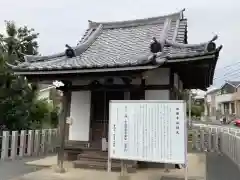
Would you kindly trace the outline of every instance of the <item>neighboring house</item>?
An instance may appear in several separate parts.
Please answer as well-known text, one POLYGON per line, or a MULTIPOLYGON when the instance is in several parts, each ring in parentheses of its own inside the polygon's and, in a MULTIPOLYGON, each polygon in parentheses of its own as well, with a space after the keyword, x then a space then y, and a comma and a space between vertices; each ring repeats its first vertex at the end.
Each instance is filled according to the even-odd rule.
POLYGON ((224 85, 221 87, 216 95, 216 100, 217 108, 221 113, 222 114, 231 115, 235 115, 240 116, 240 81, 226 81, 224 85))
POLYGON ((217 109, 216 96, 219 90, 218 88, 214 88, 212 89, 207 91, 204 98, 205 99, 204 108, 205 110, 204 115, 207 116, 214 118, 215 117, 216 119, 217 113, 217 109))
POLYGON ((38 99, 45 99, 49 101, 51 101, 50 97, 51 91, 51 90, 55 88, 55 86, 46 84, 39 84, 39 88, 38 99))

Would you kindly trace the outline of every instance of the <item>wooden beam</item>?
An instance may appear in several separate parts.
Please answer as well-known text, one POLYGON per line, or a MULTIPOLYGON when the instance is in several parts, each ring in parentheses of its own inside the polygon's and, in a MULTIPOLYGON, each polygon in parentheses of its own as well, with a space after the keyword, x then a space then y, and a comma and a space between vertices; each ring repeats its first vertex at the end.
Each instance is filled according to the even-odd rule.
POLYGON ((123 91, 127 90, 129 91, 133 91, 141 89, 148 90, 168 90, 172 87, 169 85, 146 85, 142 84, 144 85, 104 85, 94 86, 96 87, 89 85, 71 85, 73 86, 69 87, 69 90, 74 91, 88 90, 95 91, 100 91, 104 90, 109 91, 123 91))
POLYGON ((95 73, 75 74, 48 74, 42 75, 44 74, 34 75, 26 75, 27 79, 31 81, 48 81, 61 80, 68 81, 79 80, 83 80, 92 79, 92 80, 101 78, 106 77, 140 77, 143 70, 139 71, 132 71, 108 72, 95 73))

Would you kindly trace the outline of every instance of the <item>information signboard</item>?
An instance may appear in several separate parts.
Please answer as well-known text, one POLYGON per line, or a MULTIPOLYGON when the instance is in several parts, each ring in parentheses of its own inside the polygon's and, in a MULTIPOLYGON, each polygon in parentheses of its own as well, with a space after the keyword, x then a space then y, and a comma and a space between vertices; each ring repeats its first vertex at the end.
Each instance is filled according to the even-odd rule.
POLYGON ((110 101, 109 130, 109 153, 110 159, 130 160, 152 162, 166 163, 181 164, 186 164, 187 148, 187 133, 186 110, 186 106, 184 101, 178 100, 114 100, 110 101))

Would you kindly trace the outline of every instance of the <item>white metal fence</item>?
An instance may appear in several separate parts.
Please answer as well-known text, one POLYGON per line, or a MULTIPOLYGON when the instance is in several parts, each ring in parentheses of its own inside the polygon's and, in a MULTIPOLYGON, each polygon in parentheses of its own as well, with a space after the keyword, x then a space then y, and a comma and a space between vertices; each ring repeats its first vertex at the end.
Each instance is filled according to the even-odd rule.
POLYGON ((192 133, 192 149, 195 149, 201 151, 210 152, 214 152, 226 155, 236 164, 240 167, 240 129, 219 126, 205 125, 196 125, 198 126, 193 126, 192 133))
POLYGON ((44 129, 42 130, 32 130, 10 131, 4 131, 0 132, 0 159, 3 160, 12 159, 12 160, 28 156, 40 156, 55 152, 58 140, 57 138, 58 136, 58 130, 56 129, 44 129))

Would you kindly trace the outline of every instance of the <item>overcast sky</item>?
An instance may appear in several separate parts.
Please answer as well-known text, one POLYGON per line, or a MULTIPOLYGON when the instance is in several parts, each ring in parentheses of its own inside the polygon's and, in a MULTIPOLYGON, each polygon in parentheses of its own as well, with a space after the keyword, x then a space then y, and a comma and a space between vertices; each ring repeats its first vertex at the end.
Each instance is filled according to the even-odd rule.
POLYGON ((223 49, 217 67, 219 68, 240 60, 240 56, 238 42, 240 42, 240 2, 236 0, 152 0, 66 0, 16 0, 8 1, 4 0, 0 0, 1 4, 0 19, 0 32, 4 31, 4 20, 14 20, 19 25, 27 25, 33 28, 40 33, 39 41, 40 49, 40 54, 46 55, 65 50, 65 44, 67 43, 73 46, 78 42, 88 25, 87 20, 100 21, 109 21, 124 20, 157 16, 178 11, 186 7, 185 16, 188 20, 189 32, 189 43, 198 43, 208 41, 215 34, 219 35, 218 44, 223 44, 223 49))

